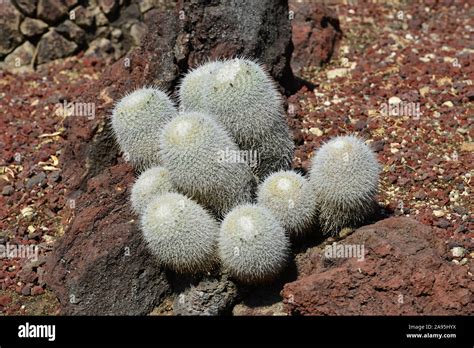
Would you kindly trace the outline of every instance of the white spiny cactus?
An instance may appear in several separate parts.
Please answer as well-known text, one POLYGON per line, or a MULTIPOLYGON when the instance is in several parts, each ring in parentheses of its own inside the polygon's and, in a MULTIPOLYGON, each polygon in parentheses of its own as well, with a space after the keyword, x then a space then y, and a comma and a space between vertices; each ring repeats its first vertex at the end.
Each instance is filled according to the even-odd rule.
POLYGON ((161 130, 165 124, 177 115, 177 111, 167 94, 156 88, 148 87, 138 89, 122 98, 115 106, 112 113, 112 127, 117 141, 121 149, 135 167, 142 170, 161 164, 159 156, 159 143, 158 138, 161 130))
POLYGON ((161 156, 166 167, 170 172, 172 180, 179 191, 195 199, 222 216, 234 206, 251 200, 254 187, 254 178, 249 166, 245 163, 225 160, 221 155, 226 151, 240 152, 238 148, 226 131, 212 118, 200 113, 192 112, 180 114, 164 127, 160 140, 161 156))
POLYGON ((354 136, 341 136, 332 139, 318 150, 313 158, 310 173, 310 185, 314 192, 319 215, 319 221, 324 232, 336 234, 344 227, 354 227, 366 220, 374 211, 376 205, 375 196, 378 190, 380 166, 374 153, 363 141, 354 136))
POLYGON ((289 240, 283 228, 275 217, 267 208, 253 204, 244 204, 236 207, 227 215, 221 225, 218 243, 219 256, 223 265, 236 278, 244 282, 259 282, 273 279, 284 269, 289 255, 289 240))
POLYGON ((195 273, 210 270, 217 263, 216 251, 218 232, 218 223, 207 211, 198 204, 185 196, 177 193, 167 193, 155 197, 148 205, 141 219, 141 224, 143 235, 150 250, 160 263, 180 273, 195 273))

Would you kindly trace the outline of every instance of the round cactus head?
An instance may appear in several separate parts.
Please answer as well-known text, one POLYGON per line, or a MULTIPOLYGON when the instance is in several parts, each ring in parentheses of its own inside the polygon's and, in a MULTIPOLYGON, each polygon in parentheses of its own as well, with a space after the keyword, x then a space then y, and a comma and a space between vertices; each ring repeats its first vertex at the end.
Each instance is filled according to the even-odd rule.
POLYGON ((177 115, 177 111, 167 94, 157 88, 150 87, 138 89, 122 98, 115 106, 112 113, 112 127, 117 141, 121 149, 128 158, 132 164, 140 170, 149 168, 153 166, 162 164, 158 152, 158 138, 161 130, 167 122, 177 115))
POLYGON ((299 174, 292 171, 281 171, 272 174, 268 177, 259 185, 258 192, 258 203, 268 208, 280 222, 285 229, 295 234, 299 234, 311 226, 315 218, 315 208, 314 199, 309 188, 309 184, 305 178, 299 174))
POLYGON ((216 116, 219 121, 230 130, 240 144, 260 142, 262 136, 268 136, 267 131, 278 129, 286 125, 282 103, 282 98, 274 82, 261 65, 250 60, 237 58, 221 63, 214 73, 213 78, 209 80, 210 85, 207 103, 207 111, 216 116))
POLYGON ((193 146, 198 146, 206 142, 206 138, 212 130, 209 129, 209 125, 212 121, 208 119, 206 115, 194 112, 182 113, 166 126, 163 135, 162 141, 170 145, 179 147, 181 149, 187 149, 193 146))
POLYGON ((221 225, 218 243, 219 255, 223 264, 234 277, 244 282, 258 282, 273 279, 284 267, 288 258, 289 250, 289 240, 283 228, 275 217, 267 208, 253 204, 244 204, 236 207, 227 215, 221 225))
POLYGON ((188 72, 181 81, 178 92, 181 111, 199 111, 203 112, 207 110, 206 105, 206 96, 210 79, 212 79, 215 72, 223 62, 217 61, 213 61, 202 65, 188 72))
POLYGON ((181 114, 166 125, 160 139, 161 155, 166 166, 171 173, 172 181, 179 191, 195 199, 222 216, 234 206, 252 200, 252 190, 254 186, 254 179, 248 164, 237 161, 222 160, 222 154, 226 152, 238 153, 239 149, 224 129, 213 119, 201 113, 190 112, 181 114))
POLYGON ((149 203, 141 219, 142 232, 150 250, 160 263, 169 268, 181 273, 195 273, 212 269, 216 262, 216 251, 218 232, 218 222, 211 217, 207 211, 195 202, 183 195, 176 193, 167 193, 156 197, 149 203))
POLYGON ((342 227, 354 227, 368 218, 373 212, 376 206, 375 197, 378 190, 378 186, 380 167, 373 151, 360 139, 354 136, 340 136, 331 140, 320 148, 316 153, 313 159, 310 174, 310 184, 315 193, 316 202, 319 212, 319 219, 324 232, 328 233, 337 234, 342 227))
POLYGON ((172 191, 173 189, 169 172, 165 167, 152 167, 142 173, 132 187, 130 200, 131 199, 132 206, 135 212, 139 214, 144 213, 146 206, 155 196, 172 191))

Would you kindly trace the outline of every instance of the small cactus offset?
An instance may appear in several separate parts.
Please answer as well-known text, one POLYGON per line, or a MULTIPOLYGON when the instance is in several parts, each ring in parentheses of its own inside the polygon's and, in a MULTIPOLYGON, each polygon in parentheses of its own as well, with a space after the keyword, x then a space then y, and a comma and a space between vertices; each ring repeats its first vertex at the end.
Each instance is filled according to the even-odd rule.
POLYGON ((271 78, 260 65, 250 60, 237 58, 232 60, 207 64, 202 67, 206 72, 207 79, 202 79, 199 94, 203 99, 197 102, 196 93, 191 93, 190 86, 197 86, 196 78, 189 79, 195 83, 184 81, 180 95, 184 109, 205 112, 216 118, 231 134, 241 150, 257 152, 260 161, 254 169, 254 173, 258 178, 262 178, 275 171, 282 169, 289 169, 293 158, 294 145, 288 128, 282 103, 282 98, 271 78))
POLYGON ((245 204, 234 208, 225 218, 221 225, 218 243, 219 256, 224 267, 236 278, 243 282, 260 282, 274 279, 284 268, 289 254, 289 241, 285 231, 273 214, 267 208, 253 204, 245 204))
POLYGON ((373 213, 376 206, 375 196, 378 189, 380 167, 373 151, 361 140, 354 136, 340 136, 331 140, 320 148, 313 157, 310 173, 310 185, 314 193, 319 215, 319 221, 324 233, 337 234, 343 227, 355 227, 364 221, 373 213))
POLYGON ((112 127, 117 141, 121 149, 135 167, 142 170, 161 164, 158 149, 159 143, 158 138, 160 131, 165 124, 177 115, 177 111, 167 94, 156 88, 148 87, 138 89, 122 98, 115 106, 112 113, 112 127))
POLYGON ((141 219, 142 232, 150 250, 161 264, 180 273, 195 273, 211 270, 217 261, 216 254, 216 248, 219 229, 217 221, 203 208, 198 204, 185 196, 177 193, 167 193, 155 197, 148 205, 141 219))
POLYGON ((159 167, 153 167, 148 169, 142 173, 132 187, 130 199, 132 206, 136 213, 142 213, 145 209, 147 204, 157 195, 174 191, 169 172, 166 168, 158 166, 159 167))
POLYGON ((305 178, 301 175, 292 171, 282 171, 271 174, 264 182, 259 185, 257 194, 258 204, 264 206, 270 210, 286 230, 296 235, 300 234, 309 228, 315 219, 315 208, 314 199, 310 192, 309 184, 305 178))
POLYGON ((170 172, 172 180, 179 191, 191 197, 222 216, 236 205, 251 200, 254 186, 254 179, 249 166, 245 163, 234 161, 228 161, 222 158, 222 153, 226 151, 239 152, 238 148, 226 131, 212 118, 200 113, 191 112, 181 114, 175 118, 164 127, 160 139, 161 156, 166 167, 170 172))

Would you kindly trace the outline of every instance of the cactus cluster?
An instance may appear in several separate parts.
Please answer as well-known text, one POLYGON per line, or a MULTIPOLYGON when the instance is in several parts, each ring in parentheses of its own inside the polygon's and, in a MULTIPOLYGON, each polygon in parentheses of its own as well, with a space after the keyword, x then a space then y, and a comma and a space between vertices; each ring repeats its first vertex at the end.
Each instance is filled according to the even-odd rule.
POLYGON ((179 90, 179 113, 166 93, 155 88, 138 89, 118 102, 112 114, 112 125, 118 144, 129 155, 131 162, 141 173, 131 190, 131 204, 134 211, 140 215, 141 230, 151 252, 162 265, 181 273, 207 272, 219 263, 238 281, 256 283, 273 279, 284 270, 290 255, 290 238, 297 237, 307 231, 314 232, 316 222, 324 233, 337 233, 340 228, 361 224, 373 211, 378 184, 379 167, 375 155, 363 141, 353 136, 337 137, 322 146, 314 155, 309 178, 290 170, 294 147, 286 122, 281 97, 269 75, 256 63, 247 59, 234 59, 207 63, 193 70, 182 79, 179 90), (257 163, 248 163, 249 152, 257 154, 257 163))
POLYGON ((237 58, 224 62, 211 62, 200 67, 184 78, 179 91, 180 106, 185 110, 204 112, 216 118, 230 133, 240 148, 247 151, 256 150, 259 156, 259 163, 254 169, 254 174, 260 179, 275 171, 290 168, 293 156, 294 146, 287 124, 281 96, 278 92, 274 82, 260 65, 250 60, 237 58))

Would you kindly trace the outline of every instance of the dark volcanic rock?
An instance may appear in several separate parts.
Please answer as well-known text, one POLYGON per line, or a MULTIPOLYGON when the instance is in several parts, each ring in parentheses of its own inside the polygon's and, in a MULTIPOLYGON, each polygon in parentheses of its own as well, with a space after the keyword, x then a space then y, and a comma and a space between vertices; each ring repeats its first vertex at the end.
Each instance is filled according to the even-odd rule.
POLYGON ((250 1, 236 2, 214 1, 210 4, 205 5, 205 0, 189 2, 179 2, 175 12, 154 12, 152 16, 146 16, 149 31, 142 47, 126 58, 130 60, 130 67, 122 61, 115 65, 110 73, 114 78, 118 74, 131 81, 127 84, 159 83, 163 88, 171 90, 176 86, 178 78, 188 70, 211 59, 234 57, 240 55, 256 59, 263 63, 272 75, 287 91, 295 89, 295 83, 290 66, 290 59, 293 48, 291 40, 291 29, 288 17, 288 9, 285 1, 274 2, 270 0, 255 2, 250 1))
POLYGON ((133 174, 129 166, 123 164, 108 169, 88 182, 86 192, 77 200, 76 215, 66 233, 49 258, 47 264, 47 283, 57 295, 62 305, 62 314, 93 315, 145 315, 160 303, 170 289, 164 273, 149 253, 138 229, 135 216, 130 212, 128 200, 130 193, 126 186, 133 181, 133 174))
POLYGON ((82 45, 85 43, 86 35, 85 31, 77 25, 71 21, 67 20, 62 23, 56 28, 56 31, 68 39, 73 41, 80 45, 82 45))
POLYGON ((192 67, 212 59, 233 57, 239 55, 257 59, 265 65, 276 80, 287 89, 294 89, 294 80, 290 65, 290 61, 293 48, 291 37, 291 27, 288 15, 288 8, 287 1, 282 0, 242 1, 212 1, 210 5, 208 1, 200 0, 198 1, 182 1, 178 2, 180 31, 177 41, 177 57, 178 65, 183 68, 192 67))
POLYGON ((446 258, 446 247, 442 241, 436 238, 431 228, 416 221, 405 217, 394 217, 360 228, 339 244, 364 246, 365 260, 359 261, 355 258, 327 258, 321 250, 311 249, 298 257, 300 276, 297 281, 286 284, 282 293, 284 297, 287 310, 291 313, 315 315, 415 315, 419 314, 442 315, 465 315, 474 313, 474 305, 472 301, 474 286, 468 274, 468 267, 450 263, 446 258))
POLYGON ((16 6, 22 13, 28 16, 32 16, 35 14, 38 1, 39 0, 11 0, 12 4, 16 6))
POLYGON ((109 15, 113 13, 118 9, 119 5, 119 1, 117 0, 99 0, 99 5, 102 11, 103 12, 107 15, 109 15))
POLYGON ((78 47, 76 43, 69 41, 54 30, 50 30, 50 31, 42 36, 38 44, 37 49, 37 53, 36 64, 42 64, 56 59, 63 58, 69 56, 75 52, 78 47))
POLYGON ((19 30, 20 23, 23 17, 21 13, 12 5, 8 3, 3 3, 5 4, 0 4, 0 58, 1 58, 15 49, 21 42, 22 36, 19 30))
POLYGON ((29 37, 38 35, 42 34, 47 31, 48 27, 48 25, 42 21, 40 20, 29 18, 25 18, 25 20, 21 23, 20 28, 22 34, 29 37))
POLYGON ((61 0, 39 0, 37 10, 38 19, 39 18, 50 24, 55 24, 67 15, 68 9, 65 3, 61 0))
POLYGON ((36 175, 29 179, 28 180, 26 184, 26 188, 29 190, 33 188, 34 186, 39 185, 41 186, 44 182, 46 178, 46 174, 44 172, 40 172, 40 173, 36 175))
POLYGON ((237 287, 233 282, 227 279, 227 275, 223 275, 221 279, 211 278, 202 280, 195 286, 192 285, 176 296, 173 306, 173 311, 174 315, 208 315, 212 316, 226 314, 230 311, 237 298, 237 287))
POLYGON ((294 72, 297 73, 304 67, 309 66, 319 66, 329 61, 334 53, 341 38, 342 34, 337 16, 320 3, 305 1, 297 1, 293 0, 289 2, 293 17, 292 22, 292 36, 295 49, 295 53, 292 58, 292 67, 294 72))

